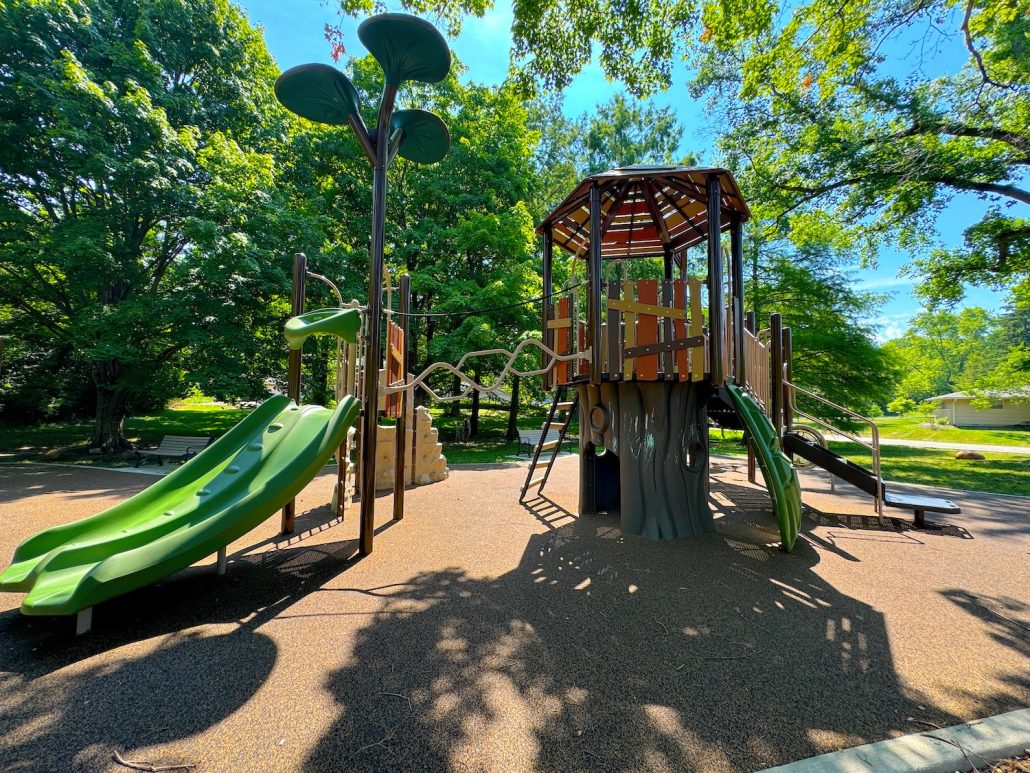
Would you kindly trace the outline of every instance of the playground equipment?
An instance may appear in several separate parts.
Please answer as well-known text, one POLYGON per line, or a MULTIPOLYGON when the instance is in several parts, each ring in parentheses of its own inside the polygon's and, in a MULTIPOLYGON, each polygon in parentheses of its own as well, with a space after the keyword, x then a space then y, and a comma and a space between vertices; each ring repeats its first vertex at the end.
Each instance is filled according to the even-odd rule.
MULTIPOLYGON (((370 258, 370 276, 366 322, 363 333, 366 362, 381 362, 382 308, 387 170, 396 155, 422 164, 434 164, 446 155, 450 142, 446 125, 435 115, 423 110, 394 110, 399 87, 406 81, 433 83, 443 80, 450 70, 450 51, 442 35, 429 22, 404 14, 380 14, 359 24, 358 37, 383 69, 384 83, 375 130, 370 132, 360 114, 360 100, 356 89, 345 75, 329 65, 307 64, 288 69, 276 80, 275 93, 281 103, 297 115, 319 123, 350 126, 373 169, 372 227, 370 258)), ((377 446, 378 368, 364 368, 360 440, 360 459, 374 459, 377 446)), ((363 556, 372 552, 374 533, 374 496, 361 496, 359 550, 363 556)), ((375 490, 375 464, 360 464, 361 491, 375 490)), ((403 518, 403 485, 396 486, 395 519, 403 518)), ((404 432, 398 430, 398 457, 402 457, 404 432)))
MULTIPOLYGON (((753 469, 757 456, 779 525, 783 549, 791 550, 801 522, 800 486, 788 451, 869 492, 881 517, 883 505, 913 510, 919 525, 926 511, 959 512, 951 501, 926 497, 906 497, 886 492, 880 472, 878 433, 874 423, 793 383, 790 370, 790 331, 783 329, 779 315, 772 315, 769 332, 755 332, 753 315, 745 315, 743 303, 743 224, 751 215, 731 173, 727 169, 677 166, 630 166, 587 177, 537 228, 544 238, 542 331, 545 348, 555 350, 560 361, 545 376, 545 385, 556 389, 553 407, 569 403, 564 390, 576 389, 581 417, 580 513, 619 511, 622 531, 657 538, 687 537, 715 529, 708 496, 708 421, 746 431, 753 469), (824 448, 817 432, 793 426, 797 417, 865 445, 872 452, 873 470, 867 470, 824 448), (586 281, 569 289, 551 292, 555 245, 585 267, 586 281), (870 426, 871 443, 797 406, 798 395, 870 426), (621 273, 624 261, 662 259, 662 279, 629 280, 621 273), (704 245, 707 276, 703 279, 689 276, 689 249, 704 245), (604 265, 617 267, 621 276, 604 282, 604 265), (722 248, 723 231, 730 231, 728 256, 722 248)), ((520 495, 545 484, 552 462, 541 442, 520 495)))

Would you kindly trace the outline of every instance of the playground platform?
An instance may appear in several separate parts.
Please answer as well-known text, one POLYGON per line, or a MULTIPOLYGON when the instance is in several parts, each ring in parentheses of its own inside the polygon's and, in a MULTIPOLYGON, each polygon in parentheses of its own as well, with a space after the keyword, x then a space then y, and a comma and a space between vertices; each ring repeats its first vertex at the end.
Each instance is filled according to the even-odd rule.
MULTIPOLYGON (((0 770, 124 770, 112 756, 159 765, 196 764, 195 771, 368 770, 755 770, 834 750, 1030 706, 1030 499, 949 491, 963 514, 927 517, 933 526, 917 531, 906 518, 879 525, 866 495, 829 491, 825 472, 801 473, 808 512, 794 553, 783 554, 765 488, 747 485, 742 463, 715 458, 711 494, 718 532, 689 540, 655 541, 621 534, 615 516, 574 517, 579 487, 576 459, 558 459, 544 499, 515 503, 526 467, 454 468, 447 481, 407 491, 405 521, 393 524, 389 496, 377 500, 377 550, 357 560, 357 506, 340 525, 324 506, 335 479, 330 467, 298 499, 297 535, 280 539, 275 517, 230 547, 228 573, 219 578, 208 563, 96 607, 92 633, 76 639, 69 619, 21 617, 15 593, 0 600, 0 770)), ((92 469, 30 465, 0 468, 0 553, 42 528, 95 512, 146 487, 154 478, 92 469)))

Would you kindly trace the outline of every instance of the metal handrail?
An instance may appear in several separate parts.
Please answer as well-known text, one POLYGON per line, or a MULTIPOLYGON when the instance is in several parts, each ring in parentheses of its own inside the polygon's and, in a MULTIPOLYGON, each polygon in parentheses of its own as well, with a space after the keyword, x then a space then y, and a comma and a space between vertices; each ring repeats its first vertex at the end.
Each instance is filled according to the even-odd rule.
POLYGON ((884 485, 881 472, 879 436, 878 428, 872 420, 845 407, 835 403, 817 394, 796 385, 784 379, 783 384, 787 387, 791 408, 794 413, 870 450, 872 455, 873 471, 876 481, 877 496, 875 498, 875 509, 878 517, 883 518, 883 507, 884 485), (870 426, 871 432, 871 442, 867 443, 856 435, 832 425, 825 421, 807 413, 797 408, 795 392, 800 393, 842 412, 851 417, 870 426))

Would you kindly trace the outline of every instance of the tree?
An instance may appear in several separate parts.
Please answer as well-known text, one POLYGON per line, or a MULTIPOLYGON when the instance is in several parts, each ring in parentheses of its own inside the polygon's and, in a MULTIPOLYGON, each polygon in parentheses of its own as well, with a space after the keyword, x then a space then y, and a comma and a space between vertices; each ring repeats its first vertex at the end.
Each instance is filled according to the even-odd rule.
POLYGON ((916 411, 916 403, 910 398, 904 397, 900 397, 891 401, 887 406, 887 410, 902 416, 916 411))
POLYGON ((275 253, 278 224, 272 152, 287 128, 270 90, 277 72, 260 36, 228 0, 44 0, 0 4, 0 45, 6 60, 0 71, 0 298, 13 312, 8 328, 44 331, 53 350, 64 349, 87 373, 95 391, 95 426, 90 445, 113 451, 127 446, 122 423, 131 403, 174 393, 182 380, 187 356, 248 355, 248 330, 268 315, 266 298, 284 288, 284 268, 268 258, 275 253))
MULTIPOLYGON (((693 67, 693 94, 708 96, 715 123, 729 128, 723 144, 733 168, 744 162, 757 172, 750 197, 776 203, 783 232, 806 229, 828 212, 842 235, 863 242, 869 260, 884 241, 899 242, 904 248, 932 248, 933 221, 941 208, 959 192, 971 193, 996 204, 984 218, 969 225, 963 247, 928 251, 910 269, 927 280, 920 291, 930 302, 956 302, 964 284, 987 284, 1025 293, 1030 289, 1030 230, 1025 208, 1030 202, 1024 174, 1030 161, 1030 68, 1028 0, 865 0, 842 4, 833 0, 806 0, 781 11, 776 4, 725 0, 644 0, 629 10, 614 0, 537 0, 514 4, 512 66, 524 88, 563 89, 596 56, 607 78, 624 82, 632 95, 644 96, 670 87, 673 64, 684 59, 693 67), (965 63, 960 70, 930 77, 924 73, 941 68, 930 52, 956 45, 964 46, 965 63), (897 73, 902 57, 888 58, 886 51, 915 49, 913 39, 921 41, 909 72, 897 73)), ((479 0, 407 1, 401 4, 417 11, 437 11, 452 19, 463 13, 481 14, 490 5, 479 0)), ((361 4, 343 0, 343 10, 354 11, 361 4)))

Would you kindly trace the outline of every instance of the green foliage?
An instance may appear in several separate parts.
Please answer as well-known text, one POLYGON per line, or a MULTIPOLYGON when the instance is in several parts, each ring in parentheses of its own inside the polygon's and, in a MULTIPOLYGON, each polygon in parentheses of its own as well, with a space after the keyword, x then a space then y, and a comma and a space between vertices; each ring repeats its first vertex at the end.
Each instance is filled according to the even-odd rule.
POLYGON ((240 373, 253 349, 246 331, 268 316, 264 300, 283 287, 283 271, 272 262, 278 228, 273 151, 286 126, 269 89, 277 71, 259 35, 227 0, 147 0, 141 3, 117 0, 17 1, 0 5, 0 45, 7 63, 0 74, 0 298, 13 312, 3 327, 34 348, 66 352, 73 367, 88 375, 96 390, 95 446, 123 447, 122 420, 129 405, 158 402, 181 389, 185 367, 229 367, 240 373))
POLYGON ((900 397, 893 400, 887 404, 887 411, 900 415, 910 414, 916 410, 916 405, 915 401, 907 397, 900 397))

